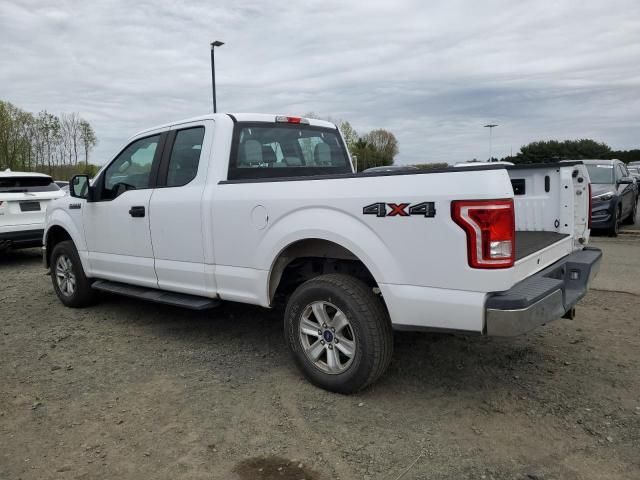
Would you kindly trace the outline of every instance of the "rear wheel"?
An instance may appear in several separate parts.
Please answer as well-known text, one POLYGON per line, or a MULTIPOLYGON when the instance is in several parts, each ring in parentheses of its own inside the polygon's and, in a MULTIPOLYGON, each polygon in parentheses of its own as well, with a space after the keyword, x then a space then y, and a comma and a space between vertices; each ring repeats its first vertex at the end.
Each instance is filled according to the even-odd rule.
POLYGON ((635 219, 637 214, 637 199, 633 204, 632 210, 631 211, 628 217, 626 218, 624 223, 628 225, 632 225, 635 223, 635 219))
POLYGON ((339 274, 329 274, 314 278, 299 286, 289 300, 285 314, 285 337, 298 365, 308 380, 321 388, 340 393, 352 393, 363 389, 378 379, 390 363, 393 346, 393 335, 388 315, 381 301, 365 283, 353 277, 339 274))
POLYGON ((91 284, 85 275, 78 253, 72 241, 68 240, 58 243, 53 249, 50 262, 51 270, 51 276, 54 289, 58 297, 63 304, 69 307, 83 307, 89 305, 95 301, 96 296, 96 292, 91 288, 91 284))

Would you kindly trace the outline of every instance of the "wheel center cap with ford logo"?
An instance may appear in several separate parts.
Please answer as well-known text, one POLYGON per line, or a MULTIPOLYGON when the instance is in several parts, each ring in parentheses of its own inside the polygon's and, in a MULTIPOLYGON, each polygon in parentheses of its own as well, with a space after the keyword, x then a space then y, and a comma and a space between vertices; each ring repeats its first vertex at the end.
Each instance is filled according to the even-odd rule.
POLYGON ((329 330, 325 330, 323 334, 323 336, 324 340, 328 343, 333 341, 334 337, 333 333, 329 330))

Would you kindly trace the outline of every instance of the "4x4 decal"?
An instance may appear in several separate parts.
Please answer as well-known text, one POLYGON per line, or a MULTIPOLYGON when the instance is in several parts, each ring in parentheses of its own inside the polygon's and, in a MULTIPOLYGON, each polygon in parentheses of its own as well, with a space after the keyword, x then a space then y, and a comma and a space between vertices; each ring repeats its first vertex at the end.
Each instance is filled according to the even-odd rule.
POLYGON ((412 215, 417 215, 430 218, 434 217, 436 212, 434 202, 424 202, 412 205, 409 203, 393 203, 377 202, 363 207, 363 215, 374 215, 378 217, 391 217, 393 216, 404 217, 412 215))

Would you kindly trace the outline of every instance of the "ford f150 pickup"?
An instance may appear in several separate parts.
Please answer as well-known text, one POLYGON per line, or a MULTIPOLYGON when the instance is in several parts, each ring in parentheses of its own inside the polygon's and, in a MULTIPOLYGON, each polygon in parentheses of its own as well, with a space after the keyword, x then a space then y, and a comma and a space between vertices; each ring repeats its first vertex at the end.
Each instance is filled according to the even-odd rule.
POLYGON ((590 186, 588 172, 580 162, 517 166, 496 165, 423 171, 354 173, 348 152, 337 126, 320 120, 258 114, 214 114, 146 130, 132 137, 117 155, 90 181, 87 176, 75 176, 70 183, 70 196, 52 202, 46 213, 43 259, 58 297, 66 306, 79 307, 91 304, 99 290, 195 309, 213 308, 223 300, 273 307, 279 299, 285 300, 284 337, 300 369, 311 382, 328 390, 350 394, 369 385, 382 375, 391 360, 394 329, 464 332, 494 336, 517 335, 564 316, 571 316, 600 265, 601 251, 587 246, 590 232, 590 186))

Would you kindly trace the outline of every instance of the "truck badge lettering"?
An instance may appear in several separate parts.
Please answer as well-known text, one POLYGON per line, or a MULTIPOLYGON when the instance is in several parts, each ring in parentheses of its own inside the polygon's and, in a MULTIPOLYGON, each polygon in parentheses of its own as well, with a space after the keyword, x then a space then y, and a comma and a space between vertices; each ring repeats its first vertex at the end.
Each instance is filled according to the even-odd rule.
POLYGON ((434 202, 423 202, 412 205, 409 203, 393 203, 377 202, 363 207, 363 215, 374 215, 378 217, 405 217, 413 215, 422 216, 428 218, 434 218, 436 211, 434 202))

